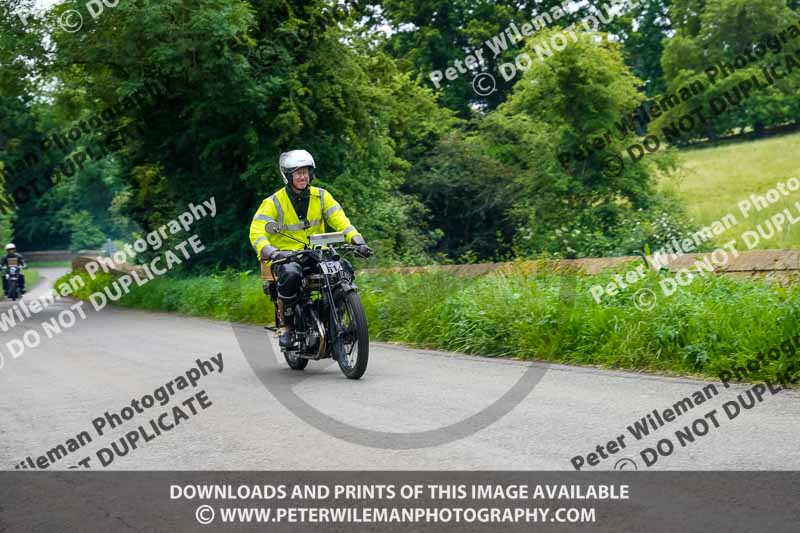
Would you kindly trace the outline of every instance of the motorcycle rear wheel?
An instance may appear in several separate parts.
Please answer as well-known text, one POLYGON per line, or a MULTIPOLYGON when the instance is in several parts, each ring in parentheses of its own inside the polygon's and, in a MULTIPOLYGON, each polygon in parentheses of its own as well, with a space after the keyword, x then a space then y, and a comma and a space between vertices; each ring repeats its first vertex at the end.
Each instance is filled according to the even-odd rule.
POLYGON ((337 302, 337 309, 344 332, 342 337, 334 343, 334 349, 339 366, 344 375, 349 379, 360 379, 366 371, 369 355, 369 342, 367 322, 360 296, 355 291, 348 291, 337 302))

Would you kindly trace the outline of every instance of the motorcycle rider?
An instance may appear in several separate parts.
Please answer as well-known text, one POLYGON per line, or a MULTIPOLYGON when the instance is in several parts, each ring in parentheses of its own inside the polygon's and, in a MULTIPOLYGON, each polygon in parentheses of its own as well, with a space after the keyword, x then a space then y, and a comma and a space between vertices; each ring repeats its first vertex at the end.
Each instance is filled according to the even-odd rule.
MULTIPOLYGON (((373 253, 362 236, 350 222, 338 202, 326 190, 310 185, 314 177, 315 163, 311 154, 305 150, 292 150, 281 154, 279 161, 280 172, 285 186, 263 201, 252 220, 249 232, 250 241, 261 261, 273 261, 290 257, 290 251, 303 249, 303 243, 308 242, 308 236, 326 232, 326 223, 333 231, 344 232, 346 241, 356 246, 356 254, 367 258, 373 253), (279 234, 269 235, 265 227, 268 222, 277 222, 281 232, 301 242, 279 234)), ((277 269, 277 305, 281 331, 279 343, 282 348, 289 348, 294 342, 291 315, 293 305, 299 295, 303 272, 302 260, 282 262, 277 269)))
POLYGON ((4 294, 7 294, 8 290, 7 268, 8 268, 10 259, 16 259, 16 263, 20 267, 18 274, 18 280, 20 292, 22 294, 26 293, 25 286, 25 280, 24 275, 22 272, 22 267, 26 267, 24 259, 22 255, 16 252, 16 248, 13 243, 9 243, 5 248, 6 254, 0 263, 4 271, 2 281, 4 294))

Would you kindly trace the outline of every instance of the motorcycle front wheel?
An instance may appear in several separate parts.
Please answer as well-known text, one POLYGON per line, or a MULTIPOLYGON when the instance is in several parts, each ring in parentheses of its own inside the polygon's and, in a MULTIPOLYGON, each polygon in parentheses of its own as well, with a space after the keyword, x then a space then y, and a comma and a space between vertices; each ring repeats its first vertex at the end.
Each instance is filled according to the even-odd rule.
POLYGON ((349 379, 360 379, 366 371, 369 355, 369 342, 367 322, 360 296, 354 291, 345 292, 338 300, 336 306, 342 329, 342 333, 333 346, 334 352, 340 368, 344 375, 349 379))
POLYGON ((308 363, 308 359, 295 355, 291 356, 284 352, 284 356, 287 363, 290 368, 294 370, 304 370, 308 363))

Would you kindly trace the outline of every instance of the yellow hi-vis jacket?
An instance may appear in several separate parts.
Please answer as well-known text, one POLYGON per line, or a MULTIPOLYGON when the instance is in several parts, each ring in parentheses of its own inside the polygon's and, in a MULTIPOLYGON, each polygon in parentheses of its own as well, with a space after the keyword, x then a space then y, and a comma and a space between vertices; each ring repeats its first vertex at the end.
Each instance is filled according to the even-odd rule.
POLYGON ((249 233, 250 241, 260 259, 262 248, 270 247, 270 253, 274 250, 303 250, 303 244, 282 235, 269 235, 266 230, 266 223, 272 221, 277 223, 282 232, 304 242, 308 242, 308 236, 326 232, 326 224, 333 231, 344 231, 346 240, 350 243, 354 237, 360 234, 350 222, 338 202, 326 191, 317 187, 310 186, 310 195, 306 221, 300 220, 284 187, 263 201, 252 220, 249 233))

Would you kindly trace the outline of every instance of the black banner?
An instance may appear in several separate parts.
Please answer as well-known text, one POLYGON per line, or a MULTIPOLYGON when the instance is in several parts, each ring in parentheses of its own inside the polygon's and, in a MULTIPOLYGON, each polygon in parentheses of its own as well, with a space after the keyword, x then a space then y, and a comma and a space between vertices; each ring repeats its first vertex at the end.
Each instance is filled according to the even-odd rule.
POLYGON ((800 520, 800 473, 784 472, 338 472, 6 472, 0 473, 0 531, 193 531, 197 530, 338 531, 649 531, 796 531, 800 520))

